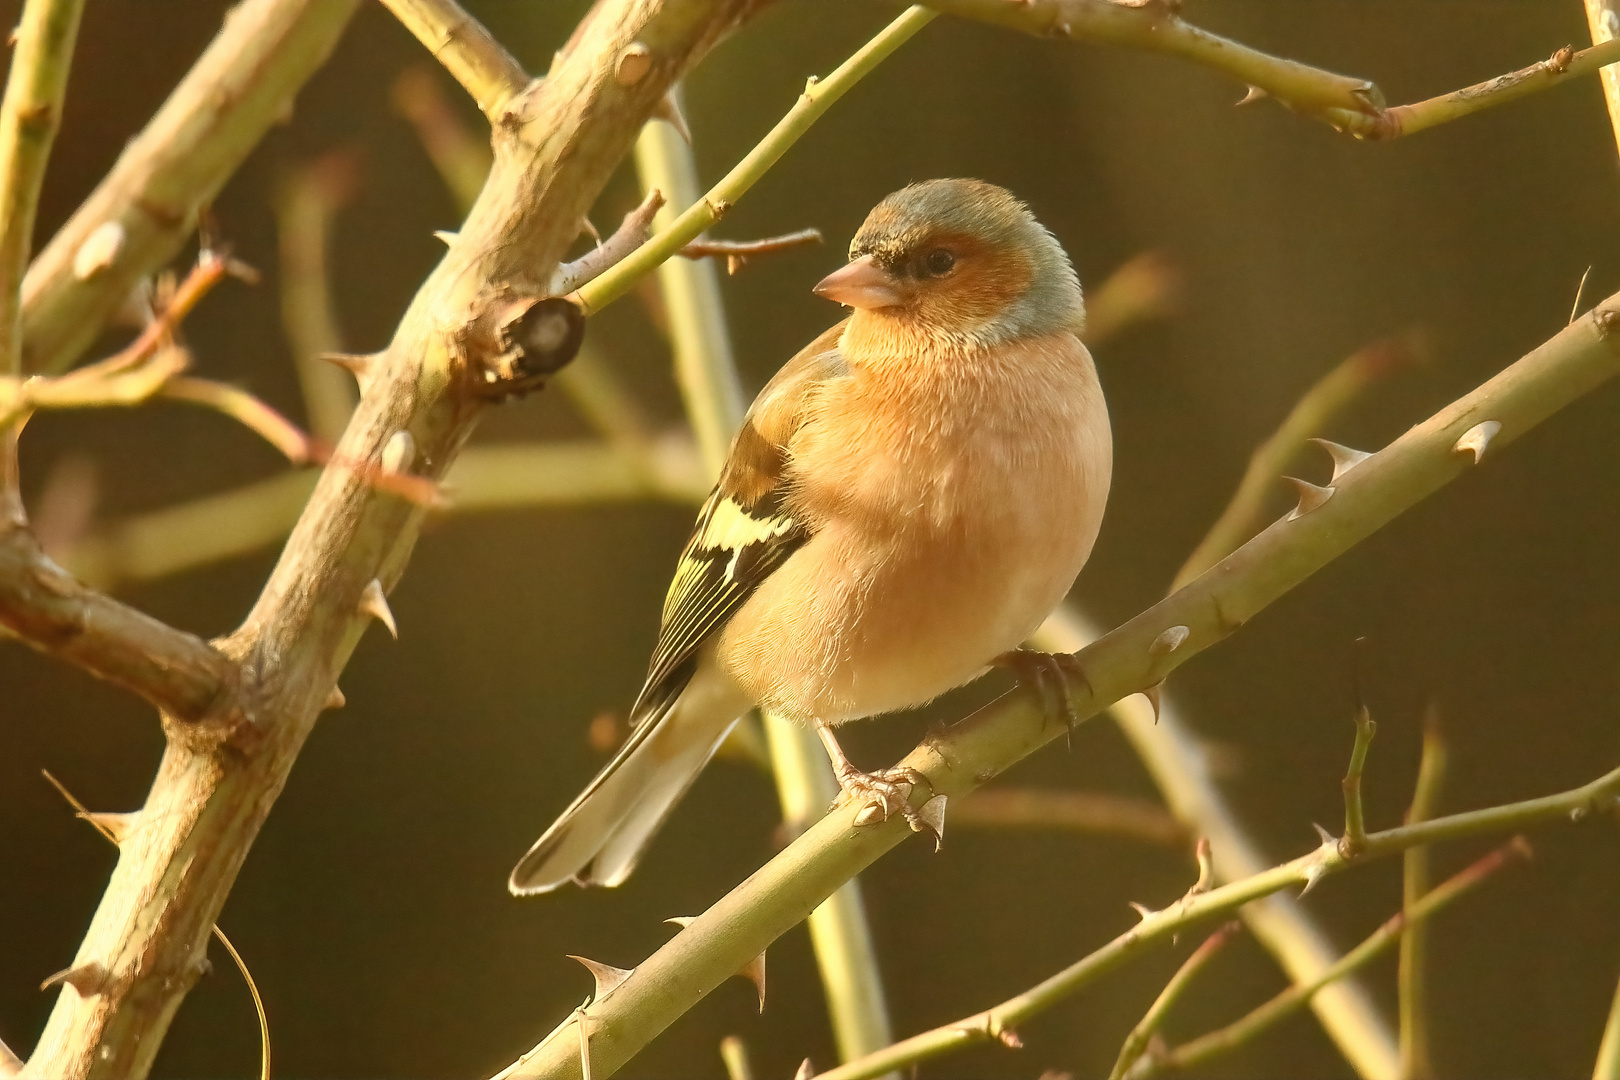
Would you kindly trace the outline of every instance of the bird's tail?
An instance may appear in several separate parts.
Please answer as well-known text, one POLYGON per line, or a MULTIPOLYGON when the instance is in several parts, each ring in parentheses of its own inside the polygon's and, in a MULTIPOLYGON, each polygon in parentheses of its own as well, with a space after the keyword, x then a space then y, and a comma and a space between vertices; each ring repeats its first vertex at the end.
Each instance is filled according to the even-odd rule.
POLYGON ((627 741, 578 798, 561 814, 517 864, 509 878, 509 891, 520 896, 548 892, 573 880, 582 885, 618 886, 629 876, 645 846, 715 752, 749 704, 727 678, 712 669, 702 669, 671 703, 636 726, 627 741))

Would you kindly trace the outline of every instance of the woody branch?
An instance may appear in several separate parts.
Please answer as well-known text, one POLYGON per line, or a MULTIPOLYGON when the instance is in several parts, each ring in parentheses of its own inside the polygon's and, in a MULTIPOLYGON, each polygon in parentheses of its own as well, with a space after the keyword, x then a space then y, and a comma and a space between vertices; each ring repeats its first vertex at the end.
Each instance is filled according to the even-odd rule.
MULTIPOLYGON (((50 1077, 139 1077, 146 1073, 179 1002, 198 974, 203 945, 249 847, 370 615, 403 571, 421 520, 422 508, 376 488, 363 468, 327 468, 262 594, 243 626, 216 646, 235 665, 249 716, 209 715, 201 725, 183 726, 166 716, 168 745, 153 786, 74 963, 78 977, 64 987, 27 1068, 50 1077)), ((378 463, 436 481, 469 434, 487 392, 506 389, 505 372, 531 376, 521 338, 525 313, 544 295, 545 272, 556 265, 578 221, 669 84, 755 5, 747 0, 612 0, 593 9, 546 79, 512 100, 495 128, 496 164, 459 237, 419 292, 384 355, 373 366, 361 403, 336 453, 342 461, 378 463), (634 45, 648 51, 652 62, 630 86, 613 77, 619 57, 634 45)))

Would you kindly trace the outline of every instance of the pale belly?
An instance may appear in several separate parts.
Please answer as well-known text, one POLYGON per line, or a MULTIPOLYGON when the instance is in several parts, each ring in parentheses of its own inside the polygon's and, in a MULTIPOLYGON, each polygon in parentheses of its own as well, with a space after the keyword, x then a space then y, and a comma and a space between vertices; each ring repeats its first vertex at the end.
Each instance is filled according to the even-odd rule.
POLYGON ((1106 499, 1109 465, 1105 425, 1098 445, 1082 445, 1046 464, 1036 484, 1027 476, 985 477, 972 507, 939 520, 928 505, 902 517, 888 535, 862 529, 851 520, 831 521, 769 578, 737 614, 721 638, 719 655, 724 666, 757 700, 797 718, 835 723, 918 705, 977 677, 996 656, 1019 646, 1064 597, 1092 549, 1106 499))

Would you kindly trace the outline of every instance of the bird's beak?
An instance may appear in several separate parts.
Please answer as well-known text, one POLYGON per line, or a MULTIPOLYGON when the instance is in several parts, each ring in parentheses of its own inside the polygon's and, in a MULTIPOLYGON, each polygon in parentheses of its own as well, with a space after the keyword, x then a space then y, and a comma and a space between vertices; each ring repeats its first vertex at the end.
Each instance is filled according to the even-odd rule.
POLYGON ((815 294, 852 308, 869 310, 895 306, 901 303, 902 299, 891 276, 875 263, 871 254, 852 261, 842 268, 827 276, 813 288, 815 294))

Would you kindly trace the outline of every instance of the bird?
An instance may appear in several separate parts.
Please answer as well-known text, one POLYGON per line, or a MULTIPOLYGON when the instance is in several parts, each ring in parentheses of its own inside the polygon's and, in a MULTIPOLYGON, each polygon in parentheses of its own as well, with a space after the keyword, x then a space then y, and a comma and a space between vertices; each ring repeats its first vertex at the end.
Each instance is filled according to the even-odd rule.
POLYGON ((1080 283, 1063 247, 1022 202, 1002 187, 969 178, 913 182, 877 203, 851 241, 848 262, 812 289, 851 311, 802 350, 766 384, 747 413, 675 570, 646 678, 630 714, 632 732, 613 758, 524 855, 508 879, 514 895, 544 894, 568 883, 614 887, 627 879, 646 845, 737 722, 755 706, 814 727, 826 747, 844 799, 863 800, 862 824, 909 809, 907 777, 858 770, 838 745, 834 725, 921 705, 1002 663, 1050 702, 1054 659, 1019 647, 1069 592, 1098 536, 1111 478, 1113 440, 1097 370, 1081 338, 1086 313, 1080 283))

